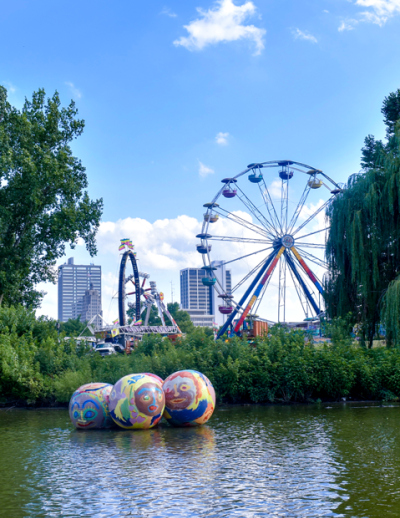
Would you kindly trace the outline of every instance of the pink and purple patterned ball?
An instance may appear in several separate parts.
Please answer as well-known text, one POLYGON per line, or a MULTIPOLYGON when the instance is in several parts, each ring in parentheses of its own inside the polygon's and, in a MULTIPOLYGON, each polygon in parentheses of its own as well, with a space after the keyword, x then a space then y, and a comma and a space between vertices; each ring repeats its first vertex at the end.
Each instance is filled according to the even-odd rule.
POLYGON ((101 383, 89 383, 78 388, 71 397, 69 405, 69 413, 72 424, 79 430, 86 430, 108 428, 113 425, 109 410, 109 396, 112 390, 113 386, 109 384, 101 383))

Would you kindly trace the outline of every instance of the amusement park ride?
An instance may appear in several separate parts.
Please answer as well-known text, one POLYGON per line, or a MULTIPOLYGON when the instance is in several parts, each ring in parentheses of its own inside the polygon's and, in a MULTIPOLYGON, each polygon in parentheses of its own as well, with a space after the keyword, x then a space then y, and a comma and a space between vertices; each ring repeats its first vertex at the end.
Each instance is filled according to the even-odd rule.
POLYGON ((123 252, 120 264, 118 286, 118 306, 119 318, 111 325, 106 325, 95 332, 97 338, 103 341, 96 348, 100 353, 109 354, 106 350, 110 349, 106 344, 112 342, 116 345, 116 349, 120 352, 124 350, 128 352, 133 342, 141 340, 144 335, 157 334, 170 337, 172 340, 182 332, 164 303, 164 297, 162 292, 158 292, 155 282, 150 281, 150 288, 144 287, 150 275, 139 271, 134 247, 129 239, 122 239, 119 250, 123 252), (153 305, 157 307, 158 315, 162 323, 161 327, 148 325, 150 313, 153 305), (130 308, 135 317, 128 323, 127 312, 130 308), (127 267, 130 262, 132 274, 126 275, 127 267), (166 325, 166 316, 173 325, 166 325), (141 315, 144 314, 144 323, 141 315))
POLYGON ((341 186, 320 170, 295 161, 280 160, 251 164, 237 176, 221 180, 223 185, 211 202, 204 205, 206 209, 201 233, 195 236, 201 240, 196 249, 202 255, 206 274, 202 281, 205 286, 213 287, 221 300, 220 312, 228 317, 218 333, 218 338, 225 333, 240 335, 258 318, 256 314, 275 270, 278 278, 277 314, 279 323, 287 324, 286 315, 287 284, 290 276, 306 320, 318 319, 324 314, 321 305, 324 295, 322 284, 305 261, 313 263, 319 267, 326 268, 325 260, 315 255, 319 250, 323 251, 326 245, 317 238, 329 228, 314 230, 315 219, 342 190, 341 186), (215 269, 212 265, 212 242, 231 243, 230 249, 234 254, 238 249, 234 244, 246 247, 244 254, 224 262, 224 264, 249 261, 251 257, 260 254, 262 258, 228 293, 214 274, 215 269), (323 187, 330 193, 326 202, 317 203, 313 210, 304 211, 309 193, 323 187), (289 186, 295 175, 305 179, 301 190, 297 181, 295 191, 289 194, 289 186), (239 230, 234 236, 224 235, 222 229, 227 227, 239 230), (236 302, 234 296, 236 289, 242 294, 236 302), (298 200, 291 207, 294 195, 298 200), (230 224, 221 226, 221 220, 230 224), (250 237, 242 237, 245 232, 250 237), (279 187, 279 197, 276 191, 279 187))

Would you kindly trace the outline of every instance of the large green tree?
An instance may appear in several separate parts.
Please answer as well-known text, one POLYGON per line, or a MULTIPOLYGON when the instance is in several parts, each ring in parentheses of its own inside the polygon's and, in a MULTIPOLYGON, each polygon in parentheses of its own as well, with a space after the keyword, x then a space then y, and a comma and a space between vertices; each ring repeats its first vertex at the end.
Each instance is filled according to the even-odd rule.
POLYGON ((82 134, 85 122, 77 118, 77 110, 73 101, 67 107, 61 107, 58 92, 48 99, 43 88, 33 93, 31 100, 26 99, 21 111, 8 103, 6 89, 0 85, 0 301, 10 304, 21 303, 35 307, 40 304, 41 294, 34 288, 40 281, 56 281, 55 261, 64 254, 66 242, 73 247, 79 238, 83 239, 90 254, 95 256, 96 250, 95 238, 102 212, 102 199, 92 201, 87 192, 88 182, 82 162, 72 154, 70 143, 82 134))
POLYGON ((385 143, 376 140, 370 135, 366 138, 363 150, 362 162, 364 173, 350 177, 346 190, 337 196, 327 211, 327 215, 330 220, 330 230, 326 251, 330 272, 326 287, 328 313, 332 316, 344 316, 350 311, 357 322, 361 323, 363 337, 372 345, 377 323, 383 319, 390 336, 393 320, 384 318, 391 312, 382 310, 390 293, 397 294, 399 290, 393 289, 385 295, 390 283, 396 279, 400 272, 400 108, 400 90, 385 98, 382 110, 387 130, 387 139, 385 143))

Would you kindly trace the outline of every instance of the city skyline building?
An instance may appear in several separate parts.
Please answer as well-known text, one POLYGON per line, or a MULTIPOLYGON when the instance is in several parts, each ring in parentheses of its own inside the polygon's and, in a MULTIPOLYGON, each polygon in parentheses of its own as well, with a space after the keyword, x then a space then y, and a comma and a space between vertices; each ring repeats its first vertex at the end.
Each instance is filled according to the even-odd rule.
POLYGON ((101 266, 92 264, 88 265, 75 265, 73 256, 67 262, 58 267, 58 320, 64 322, 72 318, 76 318, 82 316, 83 306, 83 300, 88 289, 97 290, 100 303, 100 312, 101 310, 101 297, 102 293, 101 286, 101 266))
POLYGON ((214 316, 211 310, 211 293, 212 287, 204 286, 201 279, 207 275, 205 270, 200 268, 187 268, 180 271, 180 293, 181 307, 184 311, 188 312, 193 323, 197 327, 213 327, 214 316))
POLYGON ((97 329, 103 327, 102 317, 102 311, 101 298, 97 289, 94 289, 93 283, 90 284, 90 289, 85 291, 85 295, 83 296, 82 301, 81 321, 83 322, 87 321, 88 323, 93 317, 97 317, 92 322, 94 328, 97 329))
MULTIPOLYGON (((183 310, 188 312, 194 325, 201 327, 213 327, 214 323, 221 325, 226 322, 226 316, 219 313, 218 306, 223 304, 223 300, 218 298, 218 294, 212 286, 204 286, 202 282, 202 278, 207 276, 206 270, 199 268, 187 268, 180 271, 180 298, 182 311, 183 310)), ((214 274, 226 293, 230 295, 231 289, 231 274, 230 270, 226 270, 223 261, 214 261, 210 264, 216 268, 214 274)))
MULTIPOLYGON (((217 280, 218 285, 222 288, 222 291, 228 295, 231 295, 232 283, 231 275, 231 271, 226 269, 224 261, 212 261, 211 266, 215 268, 214 275, 217 280)), ((219 325, 217 326, 222 326, 227 321, 228 315, 221 314, 219 311, 218 306, 226 305, 223 299, 218 297, 217 291, 213 287, 211 290, 211 311, 215 316, 215 322, 219 325)))

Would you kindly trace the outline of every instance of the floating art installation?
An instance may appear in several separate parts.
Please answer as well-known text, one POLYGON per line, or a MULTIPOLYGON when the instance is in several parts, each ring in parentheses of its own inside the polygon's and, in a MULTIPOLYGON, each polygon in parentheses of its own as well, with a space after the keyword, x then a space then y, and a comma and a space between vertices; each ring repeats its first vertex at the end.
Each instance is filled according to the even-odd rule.
POLYGON ((214 388, 208 378, 200 372, 193 370, 182 370, 171 375, 164 381, 163 388, 165 395, 165 405, 164 416, 169 423, 175 426, 197 426, 206 423, 212 415, 215 408, 215 404, 216 400, 214 388))
POLYGON ((111 417, 117 425, 125 429, 148 429, 153 427, 161 420, 165 405, 165 398, 161 383, 152 375, 142 373, 128 375, 120 379, 114 386, 110 395, 110 401, 109 405, 111 417))
POLYGON ((164 380, 160 377, 152 373, 143 373, 146 375, 152 377, 158 381, 161 385, 162 386, 163 386, 164 380))
POLYGON ((69 405, 69 413, 72 424, 78 429, 84 430, 108 428, 112 426, 113 422, 110 416, 109 407, 109 396, 113 388, 113 385, 102 383, 90 383, 82 386, 75 391, 71 398, 69 405))

